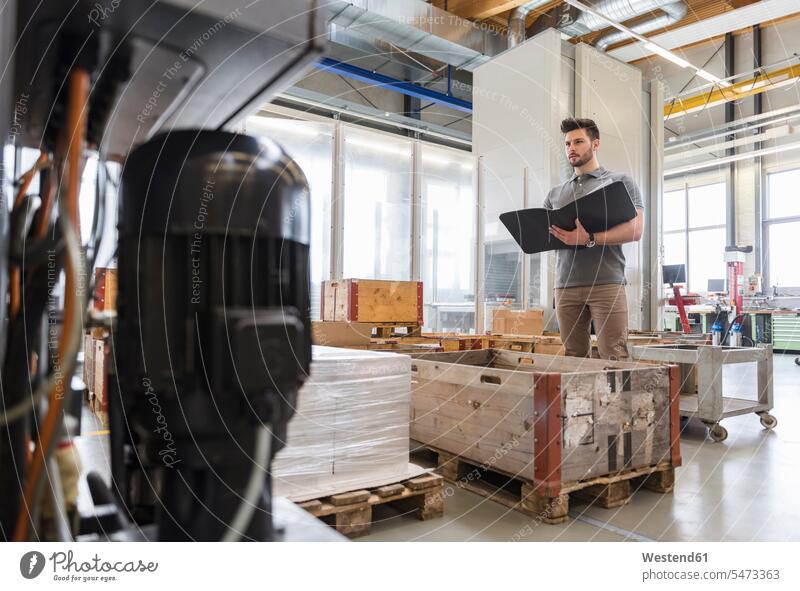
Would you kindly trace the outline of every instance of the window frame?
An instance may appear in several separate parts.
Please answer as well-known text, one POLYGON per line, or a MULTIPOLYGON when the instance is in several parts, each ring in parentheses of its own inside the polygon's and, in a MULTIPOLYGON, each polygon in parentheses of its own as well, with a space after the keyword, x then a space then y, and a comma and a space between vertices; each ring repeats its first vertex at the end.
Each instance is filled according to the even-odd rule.
MULTIPOLYGON (((696 289, 696 286, 690 286, 689 279, 691 275, 690 233, 695 232, 716 229, 723 229, 727 231, 728 222, 727 215, 727 209, 725 209, 725 218, 722 224, 713 224, 691 227, 689 223, 690 210, 689 197, 690 190, 712 185, 724 185, 727 192, 727 179, 716 176, 703 175, 699 177, 689 178, 680 178, 682 180, 664 184, 662 195, 663 204, 663 194, 682 191, 684 203, 684 223, 682 229, 672 230, 663 230, 663 215, 661 232, 662 238, 661 246, 662 250, 661 255, 662 266, 665 262, 663 249, 663 236, 683 234, 683 240, 685 256, 686 276, 686 289, 698 293, 707 293, 707 285, 700 289, 696 289)), ((723 277, 727 282, 727 273, 723 277)))
MULTIPOLYGON (((410 229, 411 253, 409 275, 410 281, 422 281, 422 263, 420 259, 424 230, 421 225, 422 188, 421 181, 424 173, 422 163, 422 152, 423 146, 429 145, 437 149, 463 154, 471 154, 471 151, 424 140, 420 137, 410 137, 354 123, 344 122, 334 117, 333 140, 332 171, 330 251, 331 261, 328 267, 328 277, 321 280, 343 280, 345 235, 344 216, 346 195, 345 180, 345 171, 346 165, 344 139, 348 130, 364 133, 381 135, 396 141, 407 140, 412 150, 412 160, 410 172, 412 176, 412 191, 408 206, 411 220, 410 229)), ((270 105, 252 116, 316 122, 331 122, 331 118, 311 113, 302 112, 276 105, 270 105)), ((478 240, 479 234, 477 208, 473 207, 472 219, 473 235, 478 240)), ((478 301, 476 301, 472 327, 464 326, 466 332, 476 332, 477 312, 478 301)), ((478 260, 472 260, 473 275, 478 276, 478 260)), ((474 192, 476 169, 473 157, 472 175, 474 192)))
MULTIPOLYGON (((795 171, 800 171, 800 162, 795 161, 788 165, 763 170, 761 210, 763 213, 761 222, 762 238, 761 270, 764 281, 764 290, 771 289, 773 284, 770 274, 769 254, 770 250, 770 230, 777 225, 796 222, 800 222, 800 214, 791 216, 772 217, 769 208, 770 194, 770 176, 795 171)), ((781 296, 790 297, 800 295, 800 285, 796 286, 780 286, 781 296)))

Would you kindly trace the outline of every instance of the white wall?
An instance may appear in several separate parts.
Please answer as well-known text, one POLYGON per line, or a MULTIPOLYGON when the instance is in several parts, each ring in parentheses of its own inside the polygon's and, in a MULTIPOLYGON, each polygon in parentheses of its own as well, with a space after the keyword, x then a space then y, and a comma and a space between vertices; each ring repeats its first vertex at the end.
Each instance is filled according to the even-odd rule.
MULTIPOLYGON (((602 165, 611 170, 629 173, 638 185, 645 200, 650 185, 644 174, 643 150, 642 115, 650 109, 649 101, 642 89, 642 76, 640 70, 612 58, 588 45, 580 44, 576 48, 575 116, 592 118, 597 124, 601 134, 598 158, 602 165)), ((629 326, 639 330, 643 325, 643 241, 623 245, 623 252, 626 258, 626 277, 629 284, 626 291, 628 300, 629 326)))
MULTIPOLYGON (((512 238, 498 220, 499 213, 525 208, 541 206, 550 188, 560 181, 561 159, 561 139, 559 124, 564 112, 570 109, 569 85, 565 90, 562 84, 563 63, 560 34, 552 28, 503 53, 476 69, 473 76, 473 152, 479 167, 479 222, 483 238, 479 247, 479 258, 483 258, 483 243, 507 244, 512 238)), ((545 309, 545 323, 552 324, 552 264, 544 264, 539 276, 540 304, 545 309)), ((519 278, 523 286, 520 305, 528 305, 530 255, 523 255, 519 278)), ((484 310, 478 309, 478 324, 485 319, 484 310)), ((483 302, 483 288, 479 285, 478 301, 483 302)), ((478 276, 482 279, 484 266, 481 259, 478 276)))

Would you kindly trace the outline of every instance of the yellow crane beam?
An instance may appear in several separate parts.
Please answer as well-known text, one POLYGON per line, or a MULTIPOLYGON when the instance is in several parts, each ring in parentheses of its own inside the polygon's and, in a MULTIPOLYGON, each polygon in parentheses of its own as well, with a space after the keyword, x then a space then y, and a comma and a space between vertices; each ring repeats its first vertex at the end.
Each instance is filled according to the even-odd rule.
POLYGON ((716 86, 712 89, 686 98, 677 97, 668 101, 664 107, 664 116, 666 120, 680 116, 734 100, 737 100, 794 83, 800 75, 800 64, 787 67, 770 72, 762 72, 753 78, 727 86, 716 86))

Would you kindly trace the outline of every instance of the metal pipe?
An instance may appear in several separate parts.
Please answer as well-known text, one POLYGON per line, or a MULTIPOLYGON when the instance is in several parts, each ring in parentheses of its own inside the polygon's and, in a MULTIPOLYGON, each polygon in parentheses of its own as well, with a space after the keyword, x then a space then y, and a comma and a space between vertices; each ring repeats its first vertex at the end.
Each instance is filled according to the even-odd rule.
POLYGON ((526 21, 529 14, 535 9, 548 3, 551 0, 534 0, 518 7, 511 11, 508 21, 508 48, 512 48, 518 45, 524 41, 526 37, 526 21))
MULTIPOLYGON (((592 6, 594 10, 613 21, 620 23, 645 13, 662 9, 663 1, 655 0, 604 0, 592 6)), ((590 31, 597 31, 607 27, 608 23, 604 20, 588 13, 582 13, 580 17, 576 20, 576 24, 578 24, 590 31)))
MULTIPOLYGON (((654 17, 636 25, 630 27, 635 33, 644 34, 656 30, 662 29, 678 22, 684 18, 688 10, 687 5, 681 0, 657 7, 666 14, 654 17)), ((604 50, 609 46, 630 38, 630 35, 621 31, 616 31, 607 34, 599 38, 595 43, 595 47, 600 50, 604 50)))
MULTIPOLYGON (((563 11, 563 5, 549 10, 545 18, 537 20, 528 31, 529 36, 549 26, 554 26, 564 34, 575 37, 603 30, 609 26, 608 20, 621 24, 626 21, 650 12, 668 12, 668 16, 658 16, 631 28, 636 34, 670 24, 673 17, 669 15, 677 15, 680 9, 685 16, 686 10, 685 0, 601 0, 591 5, 592 13, 584 11, 589 7, 570 2, 572 6, 581 11, 576 17, 563 11), (682 9, 676 6, 678 4, 683 5, 682 9), (655 22, 648 28, 651 21, 655 22)), ((615 35, 606 45, 623 39, 629 36, 622 32, 613 31, 608 35, 615 35)))

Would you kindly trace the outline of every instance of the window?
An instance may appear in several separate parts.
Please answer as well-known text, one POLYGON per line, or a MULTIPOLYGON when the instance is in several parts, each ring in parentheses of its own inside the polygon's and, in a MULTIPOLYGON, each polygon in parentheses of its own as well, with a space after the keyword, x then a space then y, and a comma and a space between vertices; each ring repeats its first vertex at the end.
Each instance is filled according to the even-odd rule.
POLYGON ((688 290, 696 292, 707 292, 709 279, 722 279, 726 277, 724 258, 724 251, 726 243, 726 184, 722 182, 695 186, 685 184, 682 188, 664 193, 663 197, 662 220, 663 244, 663 265, 685 264, 687 269, 688 290))
POLYGON ((279 143, 298 164, 309 182, 311 202, 310 292, 311 304, 311 315, 314 320, 319 318, 321 282, 330 277, 330 247, 332 164, 333 124, 325 122, 315 122, 257 116, 248 118, 246 125, 246 132, 251 135, 268 137, 279 143))
POLYGON ((798 234, 800 236, 800 198, 798 198, 798 187, 800 187, 800 168, 767 174, 766 210, 765 221, 766 257, 765 268, 769 285, 777 288, 781 295, 794 295, 800 287, 800 267, 797 263, 795 254, 798 234), (788 294, 783 290, 791 290, 788 294))
POLYGON ((475 316, 474 276, 475 272, 475 198, 473 194, 472 177, 473 162, 471 153, 422 144, 422 208, 421 249, 420 254, 424 300, 424 330, 439 332, 473 332, 475 316))
POLYGON ((685 190, 683 189, 677 191, 665 192, 663 200, 663 232, 678 230, 684 230, 686 226, 686 203, 685 190))
POLYGON ((476 206, 473 191, 473 159, 470 152, 376 131, 349 124, 318 120, 309 121, 283 117, 281 113, 251 117, 246 122, 245 133, 273 138, 297 161, 309 181, 312 207, 311 278, 310 293, 313 319, 319 318, 321 282, 333 278, 334 252, 341 256, 341 278, 412 280, 412 244, 418 247, 420 279, 424 282, 424 330, 471 332, 475 330, 476 206), (417 211, 412 198, 416 181, 420 192, 417 211), (340 232, 331 231, 334 215, 341 220, 340 232), (336 144, 343 146, 335 162, 336 144), (334 174, 342 183, 333 183, 334 174))
POLYGON ((409 280, 411 273, 411 203, 413 162, 412 141, 383 134, 345 128, 344 221, 344 278, 409 280))
MULTIPOLYGON (((86 159, 81 181, 79 197, 80 226, 82 243, 88 246, 87 256, 93 256, 95 267, 115 266, 116 245, 117 241, 116 219, 118 198, 117 191, 122 169, 120 164, 113 162, 105 162, 100 171, 102 179, 98 180, 98 159, 96 155, 91 155, 86 159), (96 224, 103 224, 99 233, 100 241, 98 250, 94 253, 94 245, 92 241, 92 233, 95 222, 94 215, 99 215, 96 224), (95 212, 98 181, 105 192, 104 208, 100 211, 95 212)), ((93 273, 93 269, 88 269, 89 274, 93 273)))

